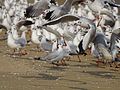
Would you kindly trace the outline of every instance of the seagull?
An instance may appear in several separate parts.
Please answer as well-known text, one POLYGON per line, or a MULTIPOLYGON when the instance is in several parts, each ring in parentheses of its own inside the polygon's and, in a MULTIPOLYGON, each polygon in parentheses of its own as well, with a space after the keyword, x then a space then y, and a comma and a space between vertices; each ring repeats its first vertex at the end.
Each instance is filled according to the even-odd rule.
POLYGON ((113 62, 114 61, 118 58, 117 55, 119 45, 116 44, 119 43, 120 37, 120 29, 119 28, 117 29, 112 31, 112 33, 110 41, 110 49, 112 53, 113 58, 113 62))
MULTIPOLYGON (((96 51, 96 57, 98 58, 98 62, 97 62, 99 66, 99 64, 100 62, 107 63, 109 63, 111 65, 112 60, 112 56, 106 42, 106 38, 104 34, 102 33, 96 33, 96 36, 93 41, 94 47, 96 51), (104 59, 106 60, 103 60, 104 59), (101 60, 102 60, 103 61, 101 61, 101 60)), ((93 50, 94 50, 94 49, 93 48, 93 50)), ((94 54, 95 56, 95 53, 94 54)))
POLYGON ((45 18, 45 19, 50 21, 51 20, 55 19, 61 16, 69 13, 71 9, 73 3, 78 1, 82 1, 81 2, 85 0, 65 0, 65 1, 62 5, 58 6, 52 6, 54 7, 51 6, 49 10, 48 8, 48 14, 47 12, 44 18, 45 18))
MULTIPOLYGON (((64 49, 62 45, 58 45, 58 49, 50 53, 46 56, 45 57, 41 57, 40 60, 47 61, 48 62, 56 65, 59 66, 59 63, 58 62, 62 60, 65 56, 69 56, 69 50, 65 49, 64 49), (56 62, 57 62, 57 63, 56 64, 56 62)), ((63 63, 62 62, 62 64, 63 64, 63 63)))
MULTIPOLYGON (((25 32, 27 31, 23 31, 21 37, 18 37, 18 35, 14 35, 14 38, 13 35, 14 30, 13 33, 11 29, 15 30, 13 29, 15 29, 12 25, 13 28, 9 29, 11 30, 6 29, 8 28, 3 25, 0 25, 0 28, 2 28, 6 30, 8 34, 7 41, 7 45, 12 48, 14 48, 14 53, 15 51, 15 49, 19 49, 25 47, 27 42, 26 39, 25 32)), ((20 53, 22 54, 26 54, 26 52, 21 53, 23 52, 20 53)), ((14 34, 17 34, 17 32, 16 30, 14 34)))
MULTIPOLYGON (((26 41, 25 33, 24 31, 19 39, 14 39, 12 33, 10 29, 8 32, 8 36, 7 43, 9 47, 14 49, 14 53, 15 55, 15 50, 18 49, 19 50, 21 48, 25 47, 27 42, 26 41)), ((19 53, 21 55, 22 54, 23 55, 28 54, 26 52, 22 52, 21 49, 19 53)))
POLYGON ((116 4, 115 4, 114 0, 87 0, 88 4, 87 4, 90 9, 94 12, 97 13, 101 11, 101 10, 105 8, 110 10, 112 6, 113 7, 120 7, 120 5, 116 4))
POLYGON ((32 32, 31 36, 31 40, 33 43, 37 45, 37 50, 41 49, 40 48, 39 45, 40 47, 41 40, 43 35, 39 32, 38 33, 39 29, 37 27, 33 26, 31 29, 32 32))
POLYGON ((45 10, 49 8, 49 1, 51 3, 55 3, 55 1, 53 0, 40 0, 33 5, 29 6, 26 10, 25 17, 29 18, 30 17, 37 17, 41 14, 44 13, 45 10))
POLYGON ((103 10, 100 12, 100 16, 101 18, 100 23, 102 26, 106 26, 109 25, 110 27, 114 27, 116 20, 116 18, 113 14, 113 13, 107 10, 103 10))
POLYGON ((53 45, 51 41, 47 39, 45 35, 43 35, 41 39, 40 46, 40 47, 43 51, 50 52, 52 51, 52 45, 53 45))

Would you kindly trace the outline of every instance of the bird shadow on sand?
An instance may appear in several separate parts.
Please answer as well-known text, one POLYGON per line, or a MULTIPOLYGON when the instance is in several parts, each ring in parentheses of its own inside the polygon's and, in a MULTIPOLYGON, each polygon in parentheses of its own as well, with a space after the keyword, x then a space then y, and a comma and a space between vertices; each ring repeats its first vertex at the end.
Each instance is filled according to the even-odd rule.
POLYGON ((56 80, 60 78, 62 76, 55 76, 48 74, 41 74, 43 73, 39 74, 37 76, 33 75, 31 76, 32 75, 28 76, 19 76, 22 78, 34 79, 47 80, 56 80))
POLYGON ((69 87, 70 89, 77 90, 89 90, 85 88, 74 87, 69 87))
POLYGON ((86 82, 85 82, 78 80, 66 79, 60 79, 68 82, 81 83, 79 84, 84 84, 84 85, 88 83, 86 82))
POLYGON ((94 68, 95 67, 96 69, 97 65, 98 64, 90 63, 85 64, 83 63, 78 63, 80 64, 69 65, 73 67, 74 67, 87 68, 94 68))
POLYGON ((55 66, 45 66, 43 67, 47 68, 47 70, 60 71, 66 71, 67 67, 55 66))
POLYGON ((93 76, 99 77, 107 79, 115 79, 115 74, 114 76, 112 72, 99 71, 85 71, 87 72, 83 72, 89 74, 93 76))

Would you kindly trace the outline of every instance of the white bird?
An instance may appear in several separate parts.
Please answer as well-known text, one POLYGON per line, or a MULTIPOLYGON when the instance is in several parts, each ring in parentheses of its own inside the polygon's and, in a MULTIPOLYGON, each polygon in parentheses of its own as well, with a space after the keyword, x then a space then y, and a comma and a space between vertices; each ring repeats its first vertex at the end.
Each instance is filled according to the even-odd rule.
POLYGON ((69 50, 65 49, 64 49, 62 45, 58 45, 58 49, 48 54, 47 56, 39 58, 42 60, 47 61, 50 63, 57 65, 59 65, 58 62, 62 60, 65 56, 69 56, 69 50), (57 63, 56 64, 56 62, 57 62, 57 63))
MULTIPOLYGON (((20 49, 24 47, 25 47, 27 42, 26 41, 25 31, 23 32, 20 38, 16 39, 14 39, 11 31, 9 29, 8 34, 7 44, 9 47, 14 49, 14 55, 15 53, 15 49, 20 49)), ((20 50, 19 54, 26 54, 26 52, 22 53, 20 50)))
POLYGON ((37 31, 41 31, 36 27, 34 25, 31 29, 32 32, 31 37, 31 41, 35 44, 37 45, 37 50, 40 50, 40 45, 43 35, 39 32, 37 31))
POLYGON ((43 35, 42 39, 41 40, 40 46, 43 51, 50 52, 52 51, 52 45, 53 45, 50 40, 49 40, 43 35))

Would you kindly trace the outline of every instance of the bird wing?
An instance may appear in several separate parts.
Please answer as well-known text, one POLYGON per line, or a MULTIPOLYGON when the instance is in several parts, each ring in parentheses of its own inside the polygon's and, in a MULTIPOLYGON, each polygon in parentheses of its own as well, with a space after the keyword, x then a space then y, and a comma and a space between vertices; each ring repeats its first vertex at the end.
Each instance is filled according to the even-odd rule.
POLYGON ((118 29, 116 29, 111 32, 114 33, 118 35, 119 33, 120 35, 120 28, 118 29))
POLYGON ((79 17, 74 15, 69 14, 65 14, 67 15, 64 15, 60 17, 47 22, 48 23, 43 24, 43 26, 50 25, 52 25, 57 24, 61 22, 62 23, 66 22, 71 21, 79 20, 79 17))
POLYGON ((0 29, 4 29, 7 30, 7 27, 3 26, 5 25, 0 24, 0 29))
POLYGON ((116 41, 120 40, 120 33, 115 34, 117 33, 112 33, 110 41, 110 49, 113 50, 115 46, 116 41))
POLYGON ((21 38, 17 40, 15 40, 15 44, 19 44, 22 48, 23 47, 26 45, 26 40, 22 38, 21 38))
POLYGON ((107 2, 110 6, 115 7, 120 7, 120 5, 115 3, 114 0, 110 0, 112 1, 106 1, 106 4, 107 2))
POLYGON ((40 1, 31 6, 30 6, 26 9, 26 13, 25 16, 28 17, 36 17, 43 13, 43 11, 44 11, 50 7, 48 6, 49 4, 47 0, 40 0, 40 1))
POLYGON ((116 20, 114 15, 112 15, 114 14, 107 10, 101 10, 100 13, 102 15, 106 15, 111 18, 115 23, 116 20))
POLYGON ((42 59, 47 60, 48 60, 48 61, 55 58, 59 56, 57 49, 56 51, 50 53, 42 59))
POLYGON ((63 55, 59 55, 49 61, 53 62, 56 62, 63 59, 64 55, 61 53, 63 55))
POLYGON ((73 0, 72 5, 75 5, 79 4, 83 2, 85 2, 85 0, 73 0))
POLYGON ((58 31, 54 30, 50 27, 46 26, 48 27, 44 26, 43 28, 49 32, 55 34, 58 38, 62 36, 61 35, 58 31))
POLYGON ((19 21, 16 25, 18 29, 22 26, 26 26, 34 24, 32 21, 28 20, 21 20, 23 21, 19 21))

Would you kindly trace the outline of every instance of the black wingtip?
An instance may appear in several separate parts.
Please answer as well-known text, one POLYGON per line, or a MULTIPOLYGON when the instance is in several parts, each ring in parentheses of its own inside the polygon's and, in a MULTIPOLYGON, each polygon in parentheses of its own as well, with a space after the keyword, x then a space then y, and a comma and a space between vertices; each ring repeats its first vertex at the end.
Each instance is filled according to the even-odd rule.
POLYGON ((30 21, 25 21, 23 25, 26 26, 30 25, 35 24, 34 22, 30 21))
POLYGON ((54 3, 52 4, 56 5, 56 1, 55 0, 51 0, 50 3, 54 3))
POLYGON ((54 11, 50 11, 45 15, 44 19, 50 21, 52 19, 50 18, 53 12, 54 11))
POLYGON ((28 6, 30 7, 26 8, 26 13, 24 14, 26 18, 30 18, 32 16, 30 14, 32 10, 33 6, 28 6))

